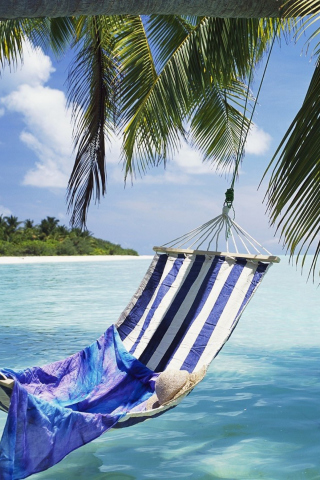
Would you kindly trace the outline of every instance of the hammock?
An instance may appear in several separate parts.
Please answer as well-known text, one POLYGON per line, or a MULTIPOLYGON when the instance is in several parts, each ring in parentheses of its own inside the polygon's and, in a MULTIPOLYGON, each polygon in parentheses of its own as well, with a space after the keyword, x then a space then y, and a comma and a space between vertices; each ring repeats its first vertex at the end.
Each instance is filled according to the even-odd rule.
POLYGON ((115 325, 113 325, 92 345, 64 360, 40 367, 35 367, 17 371, 6 368, 0 370, 0 408, 8 413, 6 424, 0 444, 0 480, 16 480, 44 470, 57 463, 71 451, 89 442, 111 428, 122 428, 159 415, 176 406, 204 377, 208 366, 229 338, 246 306, 272 263, 280 260, 269 253, 228 216, 229 208, 225 206, 221 215, 189 233, 162 247, 155 247, 156 253, 139 288, 115 325), (157 381, 170 372, 178 381, 178 388, 169 390, 169 397, 161 401, 157 394, 157 381), (217 249, 222 236, 226 245, 225 251, 210 251, 213 243, 217 249), (247 253, 239 253, 236 238, 240 240, 241 245, 247 253), (229 253, 230 241, 235 252, 229 253))

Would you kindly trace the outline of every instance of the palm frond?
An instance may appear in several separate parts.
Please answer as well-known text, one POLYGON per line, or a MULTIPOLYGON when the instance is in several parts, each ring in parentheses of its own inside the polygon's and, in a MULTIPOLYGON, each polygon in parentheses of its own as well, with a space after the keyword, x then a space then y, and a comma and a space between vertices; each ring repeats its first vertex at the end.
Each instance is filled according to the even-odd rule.
POLYGON ((73 19, 67 17, 63 18, 41 18, 17 20, 12 20, 0 21, 0 63, 2 66, 6 63, 15 68, 18 60, 23 61, 23 44, 27 39, 33 47, 39 46, 45 50, 52 49, 56 55, 61 55, 69 45, 74 35, 73 19))
POLYGON ((24 21, 22 20, 2 20, 0 23, 0 64, 3 68, 5 64, 15 67, 18 61, 22 59, 23 53, 23 41, 25 40, 25 36, 24 29, 22 28, 24 21))
POLYGON ((113 43, 110 24, 107 17, 89 17, 78 21, 78 52, 69 73, 69 93, 68 100, 72 107, 75 124, 74 133, 75 147, 77 151, 75 162, 68 184, 68 209, 72 211, 71 222, 72 226, 85 226, 87 214, 92 195, 97 202, 106 191, 105 138, 113 129, 116 106, 118 65, 113 55, 113 43))
MULTIPOLYGON (((295 18, 295 27, 296 31, 295 35, 297 40, 307 33, 308 29, 315 26, 319 22, 320 16, 320 0, 297 0, 289 4, 287 9, 286 14, 287 15, 295 18)), ((320 28, 316 28, 310 35, 306 42, 308 44, 309 44, 318 37, 320 32, 320 28)), ((317 41, 314 48, 314 53, 319 56, 320 48, 319 50, 320 42, 317 41)))
POLYGON ((121 71, 122 75, 121 82, 121 95, 120 100, 122 117, 121 115, 122 125, 124 125, 133 117, 140 99, 145 97, 152 87, 157 77, 157 74, 152 53, 150 47, 142 19, 138 16, 125 16, 119 29, 116 33, 115 42, 116 40, 115 49, 121 63, 121 71))
POLYGON ((151 48, 157 73, 160 73, 164 66, 169 60, 176 50, 179 45, 183 42, 188 34, 191 33, 203 17, 186 17, 174 15, 152 15, 147 18, 146 27, 145 25, 148 41, 151 47, 151 48))
POLYGON ((61 56, 68 49, 75 36, 75 19, 71 17, 62 17, 60 18, 45 18, 27 19, 24 28, 27 36, 33 45, 40 46, 44 51, 51 49, 57 57, 61 56))
MULTIPOLYGON (((318 59, 317 65, 303 104, 286 133, 269 165, 268 170, 273 164, 273 169, 267 192, 267 206, 270 212, 271 224, 276 224, 283 240, 291 256, 298 253, 297 262, 302 254, 302 264, 304 264, 307 254, 318 238, 320 231, 320 115, 320 60, 318 59)), ((318 240, 310 272, 312 271, 314 277, 320 253, 320 241, 318 240)))
MULTIPOLYGON (((123 122, 126 126, 124 133, 124 157, 126 174, 134 174, 136 170, 144 173, 149 166, 165 163, 168 155, 179 148, 181 135, 185 135, 184 124, 197 104, 204 105, 204 101, 213 84, 227 89, 239 79, 246 79, 252 65, 261 59, 264 51, 269 47, 274 35, 288 24, 275 19, 270 20, 248 19, 224 19, 203 17, 193 24, 179 18, 168 19, 151 17, 147 30, 157 47, 155 56, 158 60, 157 67, 165 62, 160 72, 155 77, 156 65, 144 43, 138 45, 136 41, 137 28, 133 27, 135 20, 131 17, 117 47, 121 61, 124 66, 124 83, 128 86, 123 89, 123 122), (170 34, 176 29, 176 38, 171 43, 170 34), (135 58, 141 58, 141 66, 136 66, 135 58), (132 61, 133 65, 127 73, 132 61)), ((223 147, 217 143, 218 152, 214 153, 213 148, 207 152, 208 156, 220 158, 223 147)), ((203 137, 202 146, 210 144, 210 140, 203 137)), ((245 89, 238 90, 238 94, 244 98, 245 89)), ((204 130, 213 140, 209 127, 204 130)), ((209 116, 206 123, 212 126, 209 116)), ((233 133, 239 132, 236 128, 233 133)), ((202 121, 203 128, 205 116, 202 121)), ((224 119, 229 119, 225 114, 224 119)))
POLYGON ((249 120, 243 115, 244 107, 244 98, 247 93, 247 86, 236 80, 226 89, 221 87, 216 83, 210 88, 192 113, 191 117, 190 132, 189 138, 190 142, 202 152, 204 160, 210 160, 216 167, 228 170, 234 167, 237 158, 239 147, 239 142, 243 144, 245 133, 249 127, 249 120))
MULTIPOLYGON (((148 166, 158 164, 166 161, 169 152, 174 151, 180 141, 180 134, 184 135, 183 118, 190 108, 192 84, 199 85, 191 79, 194 74, 198 77, 201 65, 190 64, 190 50, 198 48, 188 30, 184 30, 184 41, 177 42, 175 51, 158 76, 148 43, 147 37, 139 43, 136 41, 137 29, 134 24, 139 22, 135 17, 127 18, 127 25, 117 46, 123 69, 123 86, 121 91, 122 101, 121 109, 123 122, 125 126, 124 137, 124 147, 125 169, 126 175, 135 173, 137 167, 139 172, 145 172, 148 166)), ((144 29, 141 19, 140 28, 144 29)))

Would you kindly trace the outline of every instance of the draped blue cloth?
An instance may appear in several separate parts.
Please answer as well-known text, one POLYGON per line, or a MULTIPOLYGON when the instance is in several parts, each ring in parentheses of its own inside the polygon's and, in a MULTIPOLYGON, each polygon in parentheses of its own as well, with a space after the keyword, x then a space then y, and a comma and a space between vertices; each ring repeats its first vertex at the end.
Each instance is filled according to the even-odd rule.
POLYGON ((57 463, 73 450, 91 441, 117 424, 119 420, 134 408, 136 412, 154 392, 156 374, 125 350, 115 326, 111 326, 95 343, 67 359, 41 367, 35 367, 17 371, 6 369, 0 370, 6 375, 16 380, 14 386, 6 424, 0 444, 0 480, 15 480, 25 478, 31 474, 45 470, 57 463))

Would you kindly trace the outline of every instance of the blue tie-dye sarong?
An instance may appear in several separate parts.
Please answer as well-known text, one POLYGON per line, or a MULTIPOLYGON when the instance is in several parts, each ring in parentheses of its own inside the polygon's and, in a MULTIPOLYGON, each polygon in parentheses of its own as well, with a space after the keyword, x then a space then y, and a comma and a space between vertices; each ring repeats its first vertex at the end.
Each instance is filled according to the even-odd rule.
POLYGON ((15 379, 7 421, 0 444, 0 480, 13 480, 25 478, 31 474, 45 470, 60 461, 73 450, 93 440, 112 427, 126 414, 149 398, 154 393, 154 382, 157 375, 146 367, 125 350, 115 327, 111 326, 95 343, 69 358, 41 367, 35 367, 19 371, 8 369, 0 370, 7 376, 15 379))

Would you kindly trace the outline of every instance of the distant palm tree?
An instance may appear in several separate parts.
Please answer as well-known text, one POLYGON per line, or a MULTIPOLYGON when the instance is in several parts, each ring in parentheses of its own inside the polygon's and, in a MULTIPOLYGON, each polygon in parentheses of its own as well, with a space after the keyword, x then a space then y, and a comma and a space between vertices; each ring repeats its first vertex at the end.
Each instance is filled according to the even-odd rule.
POLYGON ((26 229, 30 229, 34 228, 34 221, 29 219, 28 219, 24 221, 24 228, 26 229))
POLYGON ((55 230, 58 237, 60 238, 64 238, 68 236, 69 234, 69 229, 64 225, 58 225, 55 230))
POLYGON ((4 228, 4 235, 6 240, 8 241, 12 238, 13 234, 17 232, 19 225, 23 222, 20 222, 16 216, 11 215, 9 216, 5 216, 4 219, 5 223, 4 228))
POLYGON ((22 222, 18 220, 18 217, 11 215, 4 217, 4 218, 6 222, 7 228, 10 232, 14 232, 16 231, 18 227, 22 222))
POLYGON ((5 232, 6 222, 3 216, 3 214, 1 214, 0 217, 0 239, 4 239, 5 235, 5 232))
POLYGON ((47 216, 46 219, 44 219, 40 222, 39 227, 39 231, 46 236, 49 236, 54 234, 57 228, 58 223, 59 225, 59 220, 54 217, 47 216))

